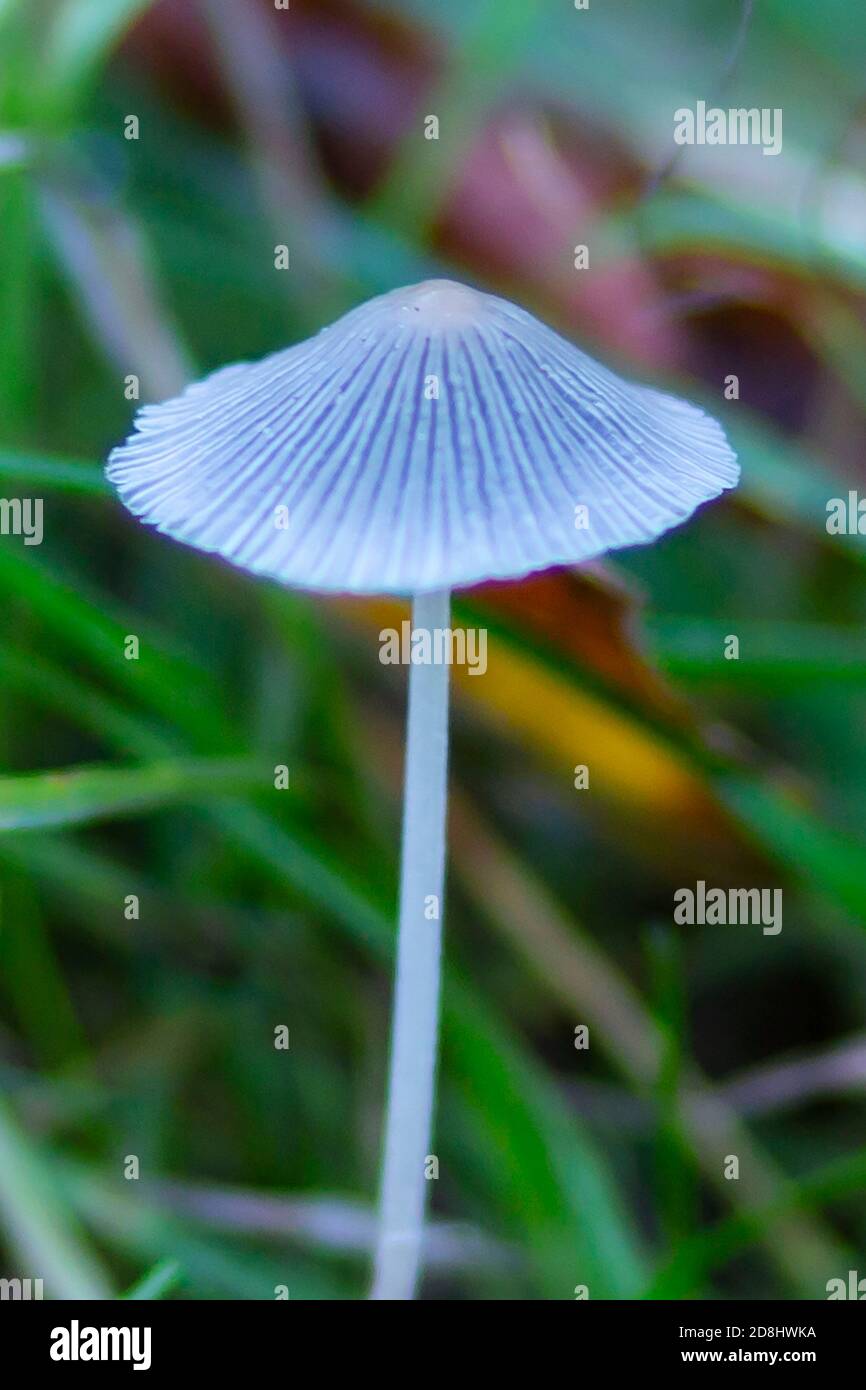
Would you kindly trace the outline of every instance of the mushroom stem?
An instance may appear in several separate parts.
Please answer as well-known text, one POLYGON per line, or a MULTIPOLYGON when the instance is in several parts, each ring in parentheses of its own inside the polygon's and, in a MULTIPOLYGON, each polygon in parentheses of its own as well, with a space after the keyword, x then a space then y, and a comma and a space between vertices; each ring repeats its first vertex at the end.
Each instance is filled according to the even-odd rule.
POLYGON ((398 946, 379 1225, 372 1299, 411 1300, 419 1273, 427 1182, 424 1165, 430 1149, 437 1048, 447 792, 448 706, 449 664, 433 662, 433 631, 449 626, 450 593, 446 590, 414 595, 411 627, 430 631, 430 664, 410 664, 404 798, 398 946))

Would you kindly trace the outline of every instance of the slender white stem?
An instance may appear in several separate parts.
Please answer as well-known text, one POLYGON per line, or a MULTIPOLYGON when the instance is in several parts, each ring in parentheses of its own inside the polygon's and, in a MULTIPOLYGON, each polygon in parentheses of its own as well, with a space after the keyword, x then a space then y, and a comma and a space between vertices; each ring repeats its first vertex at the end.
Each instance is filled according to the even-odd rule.
MULTIPOLYGON (((413 1298, 421 1260, 424 1213, 428 1181, 424 1168, 430 1149, 437 1049, 447 793, 448 704, 448 663, 428 664, 411 664, 409 675, 408 722, 405 770, 398 948, 379 1228, 372 1299, 400 1300, 413 1298)), ((450 593, 416 594, 412 614, 412 628, 433 631, 449 626, 450 593)))

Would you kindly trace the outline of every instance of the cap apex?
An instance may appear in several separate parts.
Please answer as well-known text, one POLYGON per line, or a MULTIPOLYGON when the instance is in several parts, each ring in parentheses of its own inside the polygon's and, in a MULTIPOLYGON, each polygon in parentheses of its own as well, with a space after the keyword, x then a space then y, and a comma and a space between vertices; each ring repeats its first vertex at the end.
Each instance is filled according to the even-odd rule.
POLYGON ((416 319, 419 327, 430 329, 464 326, 478 321, 484 314, 485 298, 482 294, 463 284, 445 278, 434 278, 391 292, 390 297, 400 313, 408 318, 416 319))

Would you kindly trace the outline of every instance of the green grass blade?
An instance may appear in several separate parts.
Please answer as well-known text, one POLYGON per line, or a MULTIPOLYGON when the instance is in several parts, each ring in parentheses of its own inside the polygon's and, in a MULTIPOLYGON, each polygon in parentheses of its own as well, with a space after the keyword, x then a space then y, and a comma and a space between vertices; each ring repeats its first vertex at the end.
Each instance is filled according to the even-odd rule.
POLYGON ((866 639, 861 630, 805 621, 731 618, 722 620, 652 613, 642 621, 658 661, 670 675, 696 682, 754 683, 760 691, 795 689, 805 683, 866 683, 866 639), (725 637, 733 630, 739 639, 739 656, 736 662, 724 659, 725 637))
POLYGON ((91 463, 62 457, 54 457, 40 453, 24 452, 0 448, 0 477, 28 487, 97 496, 109 496, 111 491, 101 469, 91 463))
POLYGON ((95 5, 92 0, 58 0, 43 56, 40 89, 44 105, 52 116, 70 115, 88 82, 133 21, 153 4, 153 0, 101 0, 95 5))
POLYGON ((124 1299, 131 1301, 152 1301, 161 1299, 174 1290, 182 1279, 182 1268, 176 1260, 164 1259, 159 1262, 123 1295, 124 1299))
POLYGON ((781 793, 765 787, 750 779, 727 776, 717 780, 716 786, 722 801, 757 840, 790 872, 813 888, 832 896, 840 906, 866 927, 866 845, 827 827, 806 808, 781 793))
POLYGON ((21 1262, 18 1277, 42 1278, 47 1289, 56 1298, 77 1299, 106 1299, 112 1297, 111 1286, 96 1257, 88 1248, 75 1220, 56 1190, 37 1150, 20 1127, 4 1100, 0 1097, 0 1216, 10 1245, 21 1262))
MULTIPOLYGON (((684 1298, 710 1274, 772 1232, 774 1226, 788 1214, 802 1210, 811 1210, 862 1191, 866 1183, 866 1149, 834 1161, 812 1175, 790 1184, 778 1200, 764 1207, 732 1216, 681 1245, 674 1255, 653 1278, 643 1296, 647 1298, 667 1300, 684 1298)), ((811 1295, 815 1299, 826 1298, 825 1287, 815 1287, 811 1295)), ((844 1277, 846 1271, 840 1268, 836 1273, 844 1277)))
POLYGON ((243 790, 261 790, 273 785, 263 765, 246 760, 209 760, 170 761, 139 767, 96 767, 27 774, 0 778, 0 830, 29 830, 50 826, 66 826, 115 817, 139 814, 182 803, 206 801, 243 790))

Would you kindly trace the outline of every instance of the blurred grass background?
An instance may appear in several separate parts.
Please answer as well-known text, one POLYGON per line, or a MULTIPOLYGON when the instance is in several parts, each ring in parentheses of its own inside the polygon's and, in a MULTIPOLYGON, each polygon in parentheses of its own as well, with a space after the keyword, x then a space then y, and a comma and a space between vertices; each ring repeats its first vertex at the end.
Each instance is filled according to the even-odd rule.
POLYGON ((579 12, 563 0, 293 0, 288 12, 261 0, 0 0, 0 491, 45 501, 45 543, 0 537, 0 1081, 0 1230, 5 1274, 44 1278, 48 1296, 273 1298, 360 1298, 366 1288, 385 1076, 398 836, 403 674, 378 664, 378 629, 403 614, 393 604, 323 601, 254 581, 136 527, 106 490, 100 460, 130 426, 129 373, 157 400, 200 371, 290 344, 370 294, 440 273, 513 297, 628 374, 674 387, 717 414, 742 454, 742 488, 661 543, 593 568, 459 595, 457 612, 491 631, 489 673, 455 691, 452 847, 435 1192, 425 1293, 443 1298, 635 1297, 825 1297, 825 1280, 866 1268, 866 839, 866 576, 863 538, 827 536, 826 501, 863 485, 866 435, 866 15, 844 0, 652 5, 616 0, 579 12), (698 100, 784 110, 784 151, 673 146, 673 112, 698 100), (673 890, 702 878, 714 885, 784 886, 784 929, 672 926, 673 890), (270 791, 275 763, 291 767, 290 791, 270 791), (290 246, 291 270, 274 269, 274 245, 290 246), (590 246, 590 269, 574 270, 574 245, 590 246), (590 791, 572 787, 578 763, 590 765, 590 791), (422 138, 428 113, 440 117, 439 142, 422 138), (726 635, 740 636, 740 660, 723 659, 726 635), (590 1025, 589 1051, 573 1046, 578 1025, 590 1025))

